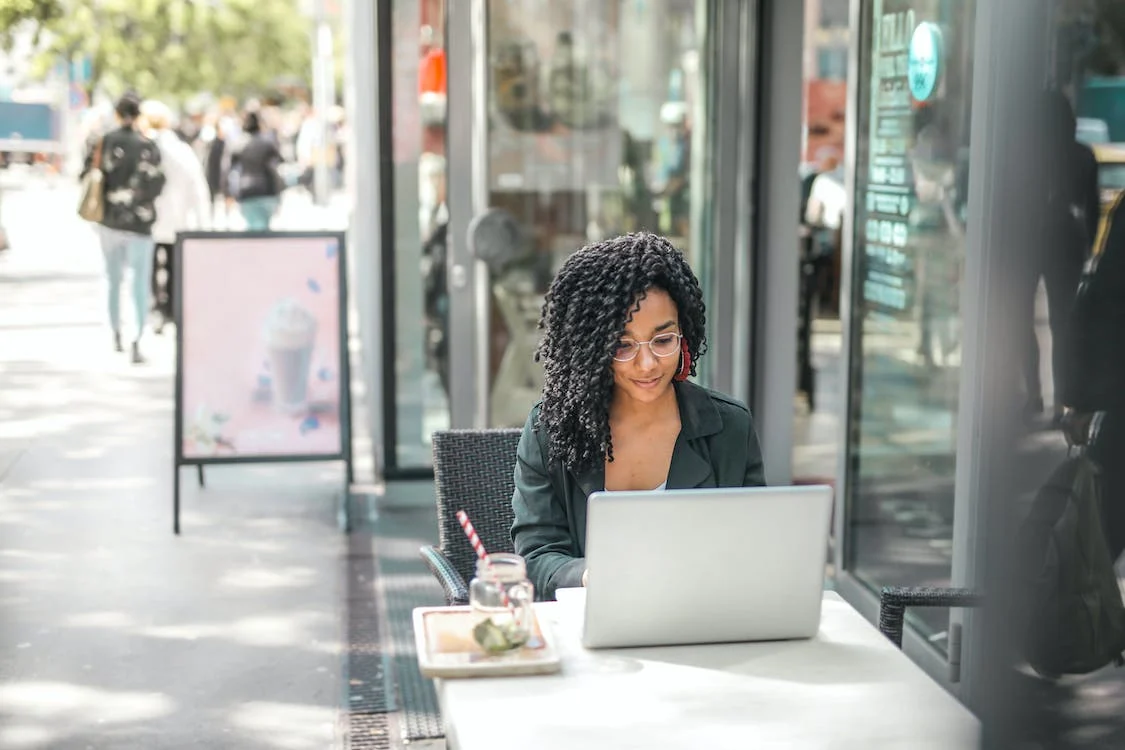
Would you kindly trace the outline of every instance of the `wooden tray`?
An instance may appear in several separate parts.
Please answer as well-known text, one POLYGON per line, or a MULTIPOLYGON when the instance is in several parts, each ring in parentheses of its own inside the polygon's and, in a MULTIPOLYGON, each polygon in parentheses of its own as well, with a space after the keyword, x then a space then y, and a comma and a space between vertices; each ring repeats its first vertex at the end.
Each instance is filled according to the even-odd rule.
POLYGON ((413 609, 413 623, 420 670, 423 675, 434 678, 457 678, 540 675, 557 673, 561 667, 561 660, 546 626, 536 618, 532 637, 527 645, 511 652, 496 656, 487 654, 473 639, 471 632, 474 621, 469 606, 454 607, 421 607, 413 609))

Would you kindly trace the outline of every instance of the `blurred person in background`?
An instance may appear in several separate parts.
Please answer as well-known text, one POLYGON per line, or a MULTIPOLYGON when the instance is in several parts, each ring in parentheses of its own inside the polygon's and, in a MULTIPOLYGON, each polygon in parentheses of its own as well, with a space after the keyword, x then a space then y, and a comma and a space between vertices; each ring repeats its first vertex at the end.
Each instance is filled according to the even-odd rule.
POLYGON ((280 148, 281 138, 281 116, 279 110, 274 104, 256 99, 251 99, 246 102, 243 112, 243 119, 244 123, 247 115, 254 114, 258 118, 259 132, 261 137, 272 142, 280 148))
POLYGON ((173 114, 171 109, 161 102, 149 100, 142 105, 142 127, 158 146, 166 180, 164 188, 155 204, 157 217, 152 229, 155 251, 151 287, 156 311, 161 317, 154 330, 161 334, 164 324, 173 319, 173 291, 174 247, 177 233, 191 229, 208 229, 211 222, 211 200, 203 167, 191 146, 180 137, 177 130, 173 129, 173 114))
POLYGON ((200 137, 200 133, 202 129, 202 114, 191 109, 185 109, 174 130, 175 134, 185 143, 194 149, 200 137))
POLYGON ((116 352, 124 351, 121 332, 120 289, 126 267, 131 271, 136 330, 131 349, 133 364, 145 363, 139 347, 148 314, 151 270, 153 259, 152 227, 156 220, 155 203, 165 184, 160 148, 135 127, 140 114, 140 99, 134 94, 126 94, 116 104, 115 111, 119 127, 96 139, 87 155, 83 175, 95 166, 102 171, 105 208, 99 227, 99 236, 105 260, 108 283, 108 308, 116 352))
POLYGON ((346 154, 345 149, 349 134, 346 113, 342 106, 334 106, 331 111, 330 118, 331 125, 333 154, 332 170, 333 178, 331 184, 334 190, 343 187, 346 154))
POLYGON ((206 118, 201 137, 207 143, 205 164, 208 184, 211 192, 213 209, 213 226, 220 226, 219 213, 223 216, 222 226, 227 226, 235 199, 229 192, 229 180, 232 155, 240 146, 245 138, 238 120, 232 109, 234 102, 228 97, 224 97, 220 101, 217 109, 206 118))
POLYGON ((213 114, 206 117, 200 138, 206 145, 204 159, 205 175, 209 190, 213 211, 217 211, 220 205, 225 205, 226 193, 226 173, 229 163, 229 155, 225 138, 217 115, 213 114))
POLYGON ((284 112, 281 118, 281 149, 283 157, 289 162, 297 164, 296 149, 296 143, 309 106, 303 102, 298 103, 284 112))
POLYGON ((925 368, 930 371, 954 366, 961 341, 959 307, 963 265, 964 224, 957 209, 964 197, 959 194, 959 166, 957 146, 953 139, 949 112, 939 105, 915 112, 915 134, 910 153, 910 165, 913 178, 914 200, 908 218, 909 233, 916 247, 915 278, 919 300, 920 330, 918 353, 925 368))
POLYGON ((660 111, 660 118, 664 128, 656 143, 656 178, 655 193, 661 200, 660 220, 662 231, 677 237, 687 237, 690 217, 691 131, 686 103, 679 101, 670 101, 663 104, 660 111))
POLYGON ((236 198, 249 231, 268 231, 271 219, 278 209, 284 185, 279 169, 283 161, 275 142, 263 134, 259 115, 255 112, 247 112, 243 122, 243 128, 246 138, 242 145, 231 155, 230 191, 236 198))
POLYGON ((272 101, 267 101, 262 103, 261 107, 258 113, 263 134, 277 145, 280 151, 284 135, 284 118, 281 109, 272 101))
POLYGON ((339 184, 338 176, 340 165, 337 159, 338 137, 344 114, 342 107, 334 107, 328 112, 323 127, 315 109, 309 109, 298 133, 295 148, 297 161, 301 168, 298 183, 306 188, 318 203, 325 197, 318 194, 315 175, 317 167, 326 163, 329 174, 329 189, 339 184))
POLYGON ((449 298, 447 276, 448 254, 448 210, 446 204, 446 159, 438 153, 423 153, 419 160, 420 208, 419 218, 423 241, 420 268, 423 282, 425 334, 425 347, 428 369, 437 373, 447 397, 450 392, 449 369, 449 346, 446 333, 449 329, 449 298))
POLYGON ((1064 407, 1057 394, 1068 391, 1065 359, 1069 344, 1070 320, 1083 266, 1095 241, 1100 215, 1097 160, 1090 147, 1075 140, 1077 121, 1069 100, 1060 91, 1046 93, 1045 148, 1041 149, 1043 176, 1038 191, 1044 209, 1036 219, 1041 223, 1042 241, 1025 266, 1027 333, 1024 367, 1027 398, 1025 409, 1028 415, 1038 415, 1045 409, 1040 373, 1040 354, 1036 326, 1035 304, 1040 277, 1045 287, 1052 346, 1051 369, 1056 396, 1053 411, 1053 421, 1056 426, 1061 424, 1064 407))
POLYGON ((833 149, 824 146, 818 154, 818 162, 801 180, 801 195, 802 207, 799 230, 801 239, 799 264, 800 270, 798 332, 798 390, 804 393, 810 412, 816 409, 816 375, 812 355, 812 327, 819 307, 827 302, 835 280, 831 279, 833 266, 839 250, 846 200, 845 178, 838 157, 833 149))
POLYGON ((813 293, 820 293, 817 301, 823 305, 836 282, 831 278, 834 262, 839 254, 842 239, 841 235, 846 204, 846 189, 844 168, 835 149, 827 147, 821 149, 817 166, 810 180, 802 180, 802 196, 804 208, 801 219, 808 232, 809 238, 807 257, 815 263, 815 271, 813 293))
POLYGON ((298 183, 306 189, 316 199, 315 186, 315 166, 323 145, 323 140, 315 110, 310 107, 306 109, 297 132, 294 147, 296 161, 300 168, 298 183))

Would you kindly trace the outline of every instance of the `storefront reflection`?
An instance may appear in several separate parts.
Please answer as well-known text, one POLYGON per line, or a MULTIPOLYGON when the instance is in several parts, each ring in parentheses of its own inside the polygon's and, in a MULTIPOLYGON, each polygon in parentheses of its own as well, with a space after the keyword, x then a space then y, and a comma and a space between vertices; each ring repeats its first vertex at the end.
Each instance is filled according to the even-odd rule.
POLYGON ((847 137, 848 51, 852 35, 848 27, 849 0, 805 0, 803 131, 804 145, 799 173, 801 194, 797 260, 799 275, 797 334, 797 392, 793 430, 792 475, 795 483, 835 483, 842 444, 841 380, 845 375, 840 314, 843 231, 848 194, 844 156, 847 137))
POLYGON ((447 78, 445 46, 441 31, 445 28, 446 0, 394 0, 391 7, 392 49, 390 70, 393 177, 394 277, 392 295, 395 301, 394 368, 392 373, 395 397, 393 430, 388 435, 394 455, 393 465, 400 469, 422 468, 431 464, 430 434, 449 426, 448 295, 446 273, 448 208, 446 200, 447 165, 445 151, 447 111, 447 78))
POLYGON ((702 228, 692 209, 701 204, 692 175, 706 156, 707 105, 700 63, 707 3, 702 0, 664 0, 649 3, 560 0, 552 3, 496 1, 488 3, 489 119, 488 166, 489 206, 513 216, 522 230, 518 246, 488 262, 491 278, 490 423, 495 426, 521 426, 541 389, 541 372, 531 356, 538 337, 537 320, 547 286, 564 259, 587 243, 637 230, 659 231, 687 254, 707 287, 706 260, 696 239, 702 228))
MULTIPOLYGON (((855 277, 851 362, 852 401, 848 447, 846 568, 869 585, 948 585, 951 576, 954 467, 961 354, 960 280, 964 261, 974 8, 972 0, 951 3, 932 0, 876 0, 866 5, 868 33, 861 43, 860 113, 856 172, 855 277)), ((941 647, 948 613, 924 612, 921 627, 941 647)))

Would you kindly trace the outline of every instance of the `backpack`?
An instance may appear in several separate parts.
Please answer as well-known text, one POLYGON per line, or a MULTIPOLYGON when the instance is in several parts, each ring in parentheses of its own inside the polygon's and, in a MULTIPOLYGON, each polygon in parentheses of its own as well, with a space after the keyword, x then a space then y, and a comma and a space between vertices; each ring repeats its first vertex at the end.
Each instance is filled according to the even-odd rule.
POLYGON ((1090 673, 1114 662, 1119 666, 1125 665, 1125 608, 1103 530, 1100 500, 1100 467, 1082 450, 1068 457, 1040 489, 1030 513, 1017 535, 1027 627, 1023 654, 1031 666, 1043 676, 1090 673))

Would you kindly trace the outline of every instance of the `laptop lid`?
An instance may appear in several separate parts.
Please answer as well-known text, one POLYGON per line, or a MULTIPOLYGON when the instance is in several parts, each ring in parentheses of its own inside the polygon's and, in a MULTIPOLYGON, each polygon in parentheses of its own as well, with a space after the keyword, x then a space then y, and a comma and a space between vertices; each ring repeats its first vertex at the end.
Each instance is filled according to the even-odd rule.
POLYGON ((827 486, 733 488, 593 493, 588 506, 586 558, 589 570, 583 642, 587 648, 671 645, 810 638, 819 630, 833 492, 827 486))

